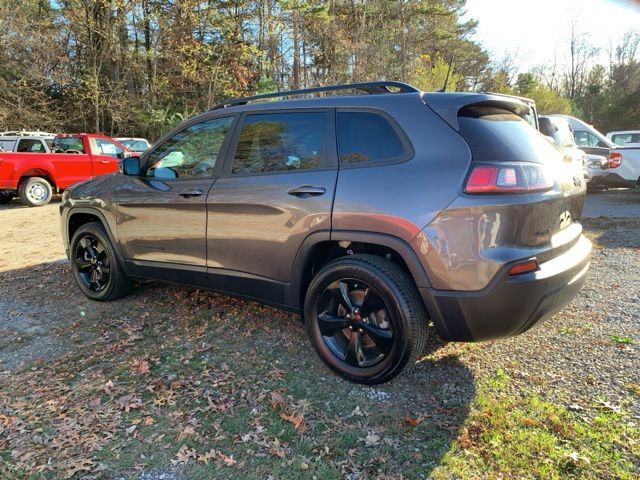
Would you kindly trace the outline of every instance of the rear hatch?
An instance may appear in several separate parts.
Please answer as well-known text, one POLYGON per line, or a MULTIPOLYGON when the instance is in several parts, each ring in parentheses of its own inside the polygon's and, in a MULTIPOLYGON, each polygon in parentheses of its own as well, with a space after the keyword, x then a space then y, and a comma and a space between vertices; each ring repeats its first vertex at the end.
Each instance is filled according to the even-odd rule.
POLYGON ((440 100, 427 94, 424 101, 464 138, 472 153, 470 170, 462 186, 463 194, 450 208, 461 208, 477 228, 489 229, 492 234, 478 237, 479 256, 495 256, 503 260, 534 255, 542 262, 554 257, 571 247, 578 239, 582 230, 580 223, 586 190, 586 182, 573 166, 563 161, 563 154, 546 138, 524 120, 530 108, 519 100, 486 95, 470 95, 467 102, 462 96, 457 98, 457 102, 440 100))

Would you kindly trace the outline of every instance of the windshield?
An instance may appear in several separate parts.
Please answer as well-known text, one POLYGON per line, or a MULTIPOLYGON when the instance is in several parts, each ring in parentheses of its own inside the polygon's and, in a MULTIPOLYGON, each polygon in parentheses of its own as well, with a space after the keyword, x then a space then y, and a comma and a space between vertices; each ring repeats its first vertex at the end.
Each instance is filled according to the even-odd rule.
POLYGON ((119 142, 130 150, 138 152, 141 151, 145 151, 148 147, 147 143, 145 141, 139 140, 124 140, 119 142))

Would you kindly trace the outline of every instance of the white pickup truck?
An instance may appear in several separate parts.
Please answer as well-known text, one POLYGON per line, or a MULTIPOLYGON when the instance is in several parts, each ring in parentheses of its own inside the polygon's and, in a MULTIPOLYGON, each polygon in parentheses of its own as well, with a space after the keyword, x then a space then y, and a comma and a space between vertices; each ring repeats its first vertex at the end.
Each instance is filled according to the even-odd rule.
POLYGON ((610 149, 609 159, 610 173, 605 177, 602 180, 605 185, 611 187, 634 187, 640 183, 640 147, 626 146, 620 146, 614 143, 597 130, 592 126, 577 118, 565 115, 554 114, 554 116, 566 118, 570 123, 576 143, 580 147, 598 147, 610 149))
POLYGON ((36 153, 51 153, 51 147, 55 134, 44 132, 12 131, 0 132, 0 152, 36 153))

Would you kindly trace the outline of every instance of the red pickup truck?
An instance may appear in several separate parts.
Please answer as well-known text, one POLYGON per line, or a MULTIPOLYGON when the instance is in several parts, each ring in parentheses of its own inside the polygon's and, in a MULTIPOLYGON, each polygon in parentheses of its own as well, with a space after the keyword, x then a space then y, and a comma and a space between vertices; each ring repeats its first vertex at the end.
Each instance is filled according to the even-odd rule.
POLYGON ((125 146, 104 135, 80 133, 59 135, 54 138, 51 148, 52 153, 10 153, 0 152, 0 204, 8 203, 18 194, 22 203, 29 206, 40 206, 48 204, 54 192, 60 192, 73 184, 93 177, 118 171, 120 160, 130 155, 125 146))

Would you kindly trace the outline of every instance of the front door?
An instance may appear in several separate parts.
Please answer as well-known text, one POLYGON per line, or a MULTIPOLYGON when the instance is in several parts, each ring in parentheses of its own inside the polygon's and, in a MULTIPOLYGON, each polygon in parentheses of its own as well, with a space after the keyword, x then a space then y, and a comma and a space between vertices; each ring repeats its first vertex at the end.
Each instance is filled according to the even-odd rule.
POLYGON ((266 298, 276 303, 290 277, 292 265, 301 244, 312 233, 321 231, 330 232, 332 206, 337 173, 332 110, 298 110, 244 115, 238 128, 223 173, 207 196, 208 223, 207 228, 208 263, 211 287, 256 298, 266 298))
POLYGON ((118 172, 119 162, 125 158, 125 153, 123 149, 113 142, 109 140, 101 138, 91 138, 92 150, 94 152, 92 170, 93 168, 93 175, 96 176, 118 172))
POLYGON ((219 168, 218 158, 223 156, 226 145, 225 140, 234 117, 226 116, 192 124, 172 136, 153 150, 144 160, 145 167, 139 177, 123 176, 124 180, 115 194, 118 212, 117 217, 117 228, 124 255, 132 269, 139 274, 179 280, 188 283, 195 283, 188 278, 174 277, 173 272, 200 272, 204 274, 206 259, 206 201, 207 193, 216 179, 219 168))

